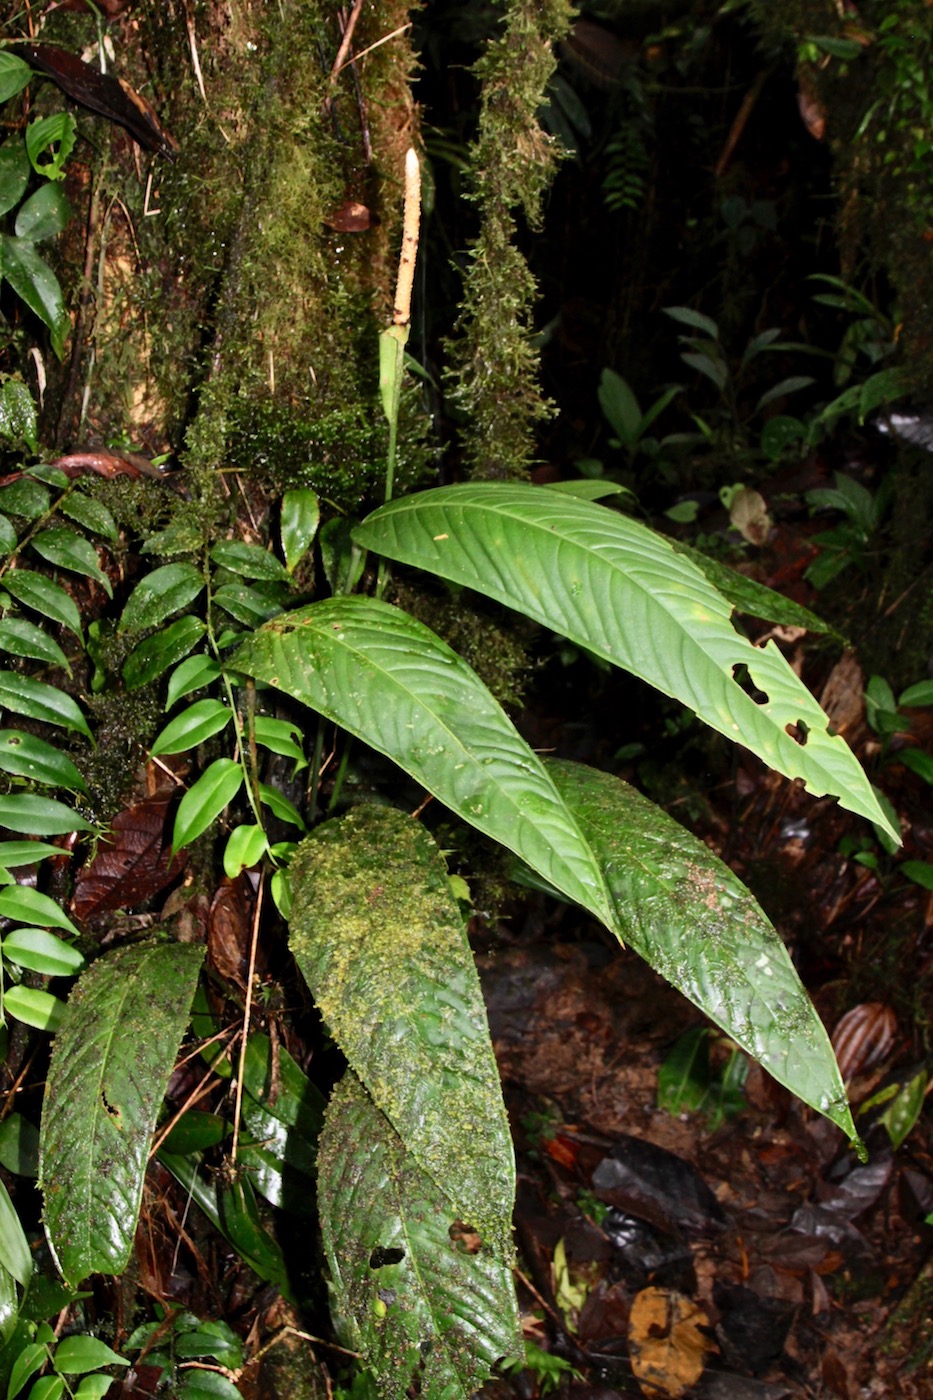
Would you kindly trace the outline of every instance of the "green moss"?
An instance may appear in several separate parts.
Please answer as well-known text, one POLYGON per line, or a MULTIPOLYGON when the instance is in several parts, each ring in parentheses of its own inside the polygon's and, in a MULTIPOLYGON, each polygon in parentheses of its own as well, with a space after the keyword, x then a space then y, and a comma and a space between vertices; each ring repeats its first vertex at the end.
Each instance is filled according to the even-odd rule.
POLYGON ((465 454, 475 477, 487 479, 524 477, 535 456, 534 425, 554 410, 541 394, 537 376, 538 356, 530 340, 536 284, 516 243, 515 210, 521 210, 530 228, 539 227, 542 200, 560 152, 537 118, 555 62, 553 44, 567 34, 573 13, 566 0, 510 0, 505 9, 501 34, 491 42, 475 70, 483 82, 478 138, 471 150, 472 196, 481 212, 481 232, 471 250, 456 338, 451 344, 450 394, 465 418, 462 434, 465 454))

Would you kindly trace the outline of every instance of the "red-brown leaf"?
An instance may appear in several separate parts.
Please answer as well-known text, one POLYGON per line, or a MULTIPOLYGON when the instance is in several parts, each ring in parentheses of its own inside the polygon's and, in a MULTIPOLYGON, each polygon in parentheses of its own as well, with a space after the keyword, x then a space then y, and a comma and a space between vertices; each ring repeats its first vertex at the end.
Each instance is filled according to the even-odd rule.
POLYGON ((186 852, 179 852, 172 860, 167 822, 170 800, 166 798, 146 799, 127 808, 115 818, 108 840, 100 843, 95 858, 77 874, 72 910, 79 919, 88 919, 102 913, 123 908, 134 908, 169 885, 183 869, 187 859, 186 852))
POLYGON ((232 881, 225 879, 213 899, 208 922, 208 949, 210 960, 223 978, 245 989, 247 981, 253 902, 252 888, 243 874, 232 881))

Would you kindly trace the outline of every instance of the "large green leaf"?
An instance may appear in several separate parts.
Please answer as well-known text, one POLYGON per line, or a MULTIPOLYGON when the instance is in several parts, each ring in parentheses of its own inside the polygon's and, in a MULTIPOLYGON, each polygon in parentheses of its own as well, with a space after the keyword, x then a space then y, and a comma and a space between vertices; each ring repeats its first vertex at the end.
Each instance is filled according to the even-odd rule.
POLYGON ((19 714, 51 724, 80 732, 90 739, 93 737, 83 714, 77 704, 69 695, 55 687, 11 671, 0 670, 0 706, 19 714))
POLYGON ((358 805, 345 816, 325 824, 299 845, 290 867, 293 903, 290 921, 290 948, 332 1035, 379 1108, 386 1115, 421 1168, 454 1203, 457 1215, 503 1252, 508 1252, 515 1187, 511 1140, 475 964, 441 854, 425 827, 395 808, 358 805))
POLYGON ((547 766, 602 865, 615 912, 610 927, 793 1093, 837 1123, 853 1139, 855 1129, 829 1039, 782 942, 757 902, 735 874, 699 840, 622 780, 575 763, 552 761, 547 766))
POLYGON ((324 1246, 330 1269, 332 1310, 341 1340, 364 1355, 386 1400, 398 1400, 416 1380, 420 1394, 433 1400, 468 1400, 489 1375, 496 1360, 524 1357, 508 1260, 487 1246, 470 1254, 455 1207, 419 1168, 401 1139, 352 1073, 347 1074, 333 1094, 320 1144, 318 1188, 324 1246))
POLYGON ((606 921, 610 907, 599 867, 542 764, 470 667, 427 627, 390 605, 362 597, 341 597, 313 604, 267 622, 233 655, 231 666, 292 695, 388 756, 461 817, 507 847, 563 893, 606 921))
POLYGON ((745 745, 784 776, 803 779, 812 795, 836 795, 843 806, 892 831, 863 771, 842 737, 830 735, 828 718, 771 642, 758 649, 736 631, 730 621, 732 606, 688 557, 646 526, 599 505, 521 484, 480 483, 441 488, 396 500, 374 512, 353 533, 358 545, 465 585, 518 610, 682 701, 716 730, 745 745), (743 665, 764 699, 760 704, 734 679, 734 670, 743 665))
POLYGON ((46 1232, 52 1252, 66 1281, 75 1284, 93 1272, 120 1273, 127 1263, 134 1238, 152 1132, 186 1023, 203 954, 202 947, 165 942, 122 946, 94 963, 76 984, 55 1042, 47 1081, 40 1136, 40 1181, 44 1195, 46 1232))

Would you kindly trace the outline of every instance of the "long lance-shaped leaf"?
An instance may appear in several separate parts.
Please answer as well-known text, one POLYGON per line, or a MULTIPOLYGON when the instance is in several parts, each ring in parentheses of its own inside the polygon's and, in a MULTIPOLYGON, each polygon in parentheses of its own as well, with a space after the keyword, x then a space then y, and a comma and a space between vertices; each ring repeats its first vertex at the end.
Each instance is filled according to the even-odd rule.
POLYGON ((772 643, 756 648, 730 625, 732 606, 687 556, 643 524, 596 504, 523 484, 479 483, 442 488, 399 499, 373 513, 353 533, 358 545, 465 585, 520 611, 682 701, 714 729, 743 744, 784 776, 803 779, 812 795, 833 794, 847 807, 900 838, 881 808, 864 773, 845 741, 829 733, 829 720, 772 643), (733 672, 743 665, 764 698, 760 704, 740 686, 733 672))
POLYGON ((231 659, 231 667, 288 693, 385 754, 466 821, 509 848, 559 890, 606 922, 611 912, 599 866, 543 766, 472 669, 428 628, 389 604, 361 597, 340 597, 304 607, 265 623, 231 659))
POLYGON ((76 984, 54 1043, 47 1081, 40 1136, 40 1182, 44 1195, 46 1231, 51 1250, 67 1283, 76 1284, 93 1272, 120 1273, 127 1263, 135 1234, 152 1131, 188 1018, 204 948, 191 945, 149 942, 120 948, 95 962, 76 984))
POLYGON ((853 1140, 856 1135, 843 1084, 828 1037, 776 930, 740 879, 699 840, 624 781, 573 762, 551 761, 547 768, 601 862, 615 911, 610 927, 794 1094, 838 1124, 853 1140))
POLYGON ((290 865, 292 896, 289 942, 297 963, 338 1046, 422 1169, 452 1201, 459 1217, 505 1253, 510 1246, 515 1187, 511 1139, 475 963, 440 852, 425 827, 398 809, 366 805, 322 826, 299 846, 290 865))
POLYGON ((341 1340, 365 1356, 385 1400, 398 1400, 416 1379, 420 1394, 433 1400, 470 1400, 497 1360, 524 1356, 509 1261, 487 1245, 471 1254, 454 1206, 420 1167, 351 1071, 338 1085, 329 1107, 319 1149, 318 1194, 325 1252, 330 1266, 332 1309, 341 1340))

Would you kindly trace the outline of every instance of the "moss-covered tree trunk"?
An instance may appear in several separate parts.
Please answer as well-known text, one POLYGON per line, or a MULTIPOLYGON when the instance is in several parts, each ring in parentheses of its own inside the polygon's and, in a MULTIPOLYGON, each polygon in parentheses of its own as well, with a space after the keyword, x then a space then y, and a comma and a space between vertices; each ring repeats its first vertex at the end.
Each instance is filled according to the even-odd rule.
MULTIPOLYGON (((131 439, 150 452, 172 451, 193 475, 240 472, 271 492, 303 481, 341 504, 360 499, 381 469, 383 430, 374 414, 377 328, 390 319, 405 150, 417 137, 407 5, 389 0, 364 5, 341 58, 346 12, 332 0, 163 4, 150 0, 113 25, 111 67, 150 101, 179 147, 175 162, 141 153, 118 127, 82 114, 81 126, 102 155, 77 171, 71 194, 83 217, 73 224, 68 258, 85 274, 69 361, 51 387, 48 418, 60 446, 115 437, 131 439)), ((71 15, 50 26, 48 36, 76 50, 95 37, 94 19, 71 15)))

